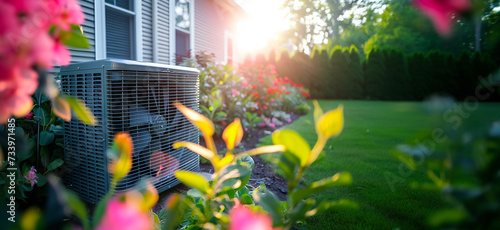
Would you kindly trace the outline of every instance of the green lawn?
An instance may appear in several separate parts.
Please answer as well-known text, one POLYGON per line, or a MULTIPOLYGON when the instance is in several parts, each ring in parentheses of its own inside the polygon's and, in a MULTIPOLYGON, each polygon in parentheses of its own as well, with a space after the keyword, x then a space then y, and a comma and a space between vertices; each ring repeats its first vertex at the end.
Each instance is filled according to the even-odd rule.
MULTIPOLYGON (((344 105, 345 123, 344 130, 340 136, 328 142, 325 149, 326 155, 323 160, 312 165, 306 172, 304 176, 306 184, 310 183, 329 176, 341 171, 349 171, 353 177, 353 185, 333 189, 318 195, 318 199, 351 199, 361 204, 359 209, 332 213, 328 213, 307 219, 308 229, 421 229, 426 227, 425 222, 426 215, 436 209, 446 207, 446 203, 442 200, 439 192, 427 190, 417 190, 409 188, 411 182, 430 182, 426 175, 418 171, 407 177, 402 177, 398 170, 401 164, 398 160, 391 156, 390 152, 395 146, 411 138, 416 134, 430 127, 432 121, 423 109, 423 104, 414 102, 375 102, 353 101, 319 101, 324 111, 336 108, 340 103, 344 105), (393 188, 388 182, 387 175, 401 179, 400 183, 393 183, 393 188)), ((500 103, 484 103, 465 120, 474 127, 480 127, 479 123, 487 124, 494 120, 500 120, 500 103)), ((316 140, 312 112, 283 128, 295 130, 300 133, 312 147, 316 140)), ((265 144, 271 144, 269 135, 260 141, 265 144)))

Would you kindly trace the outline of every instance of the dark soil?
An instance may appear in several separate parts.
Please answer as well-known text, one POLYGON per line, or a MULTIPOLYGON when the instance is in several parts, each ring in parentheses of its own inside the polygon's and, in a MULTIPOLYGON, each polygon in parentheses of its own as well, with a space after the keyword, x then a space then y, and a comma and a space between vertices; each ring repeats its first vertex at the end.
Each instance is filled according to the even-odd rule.
MULTIPOLYGON (((263 183, 265 184, 267 189, 277 196, 280 200, 285 201, 287 198, 288 189, 286 180, 273 172, 275 171, 265 162, 264 162, 260 156, 252 156, 255 164, 250 181, 249 181, 248 185, 256 187, 263 183)), ((255 148, 259 144, 259 140, 275 130, 268 127, 266 128, 261 128, 250 133, 247 132, 239 145, 239 149, 248 150, 255 148)), ((185 193, 190 189, 182 184, 180 184, 160 194, 160 199, 153 209, 154 212, 157 212, 163 208, 170 194, 175 193, 185 193)), ((214 140, 217 150, 220 152, 226 148, 225 143, 221 137, 215 137, 214 140)), ((204 163, 200 162, 200 172, 213 173, 214 170, 210 163, 204 163)), ((200 145, 206 146, 203 137, 200 137, 200 145)), ((295 114, 291 116, 293 121, 299 118, 300 116, 295 114)))

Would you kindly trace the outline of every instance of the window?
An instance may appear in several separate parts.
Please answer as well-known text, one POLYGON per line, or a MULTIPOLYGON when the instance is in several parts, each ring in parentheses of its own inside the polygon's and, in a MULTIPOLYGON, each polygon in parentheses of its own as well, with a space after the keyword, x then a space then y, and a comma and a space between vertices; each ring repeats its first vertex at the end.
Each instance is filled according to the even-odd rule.
POLYGON ((233 65, 233 43, 232 38, 228 37, 227 42, 227 64, 232 65, 233 65))
POLYGON ((134 11, 134 0, 105 0, 105 18, 106 28, 105 33, 106 41, 106 58, 114 58, 132 60, 136 56, 134 47, 135 41, 135 23, 134 23, 136 14, 134 11))
POLYGON ((191 14, 192 14, 190 6, 190 1, 186 0, 175 0, 175 6, 174 10, 175 14, 175 63, 179 64, 186 58, 190 58, 191 42, 191 34, 190 30, 192 25, 191 24, 191 14))
POLYGON ((225 41, 224 39, 225 48, 224 46, 225 51, 224 55, 225 53, 224 59, 225 63, 230 64, 228 65, 233 65, 235 64, 234 49, 234 45, 233 34, 230 32, 226 30, 224 33, 224 34, 225 41))

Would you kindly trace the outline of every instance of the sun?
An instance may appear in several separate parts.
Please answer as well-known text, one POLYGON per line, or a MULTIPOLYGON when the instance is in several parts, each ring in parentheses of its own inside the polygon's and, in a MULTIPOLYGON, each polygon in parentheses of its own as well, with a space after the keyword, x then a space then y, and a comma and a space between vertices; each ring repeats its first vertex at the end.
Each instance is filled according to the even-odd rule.
POLYGON ((283 0, 246 0, 241 3, 242 7, 246 10, 249 15, 249 19, 238 24, 238 30, 237 34, 238 38, 238 49, 244 53, 253 53, 266 47, 269 40, 275 38, 279 32, 289 28, 289 23, 286 17, 286 12, 280 9, 283 0))

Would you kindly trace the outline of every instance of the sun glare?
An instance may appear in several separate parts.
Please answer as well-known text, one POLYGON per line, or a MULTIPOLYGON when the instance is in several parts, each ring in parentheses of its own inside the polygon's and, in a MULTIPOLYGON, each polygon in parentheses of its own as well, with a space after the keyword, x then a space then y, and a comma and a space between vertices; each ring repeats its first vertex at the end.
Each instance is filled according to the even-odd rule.
POLYGON ((285 19, 286 13, 280 9, 283 0, 246 0, 241 3, 242 7, 249 13, 249 19, 238 24, 238 48, 245 53, 251 53, 265 47, 269 40, 275 38, 278 32, 288 29, 290 23, 285 19))

